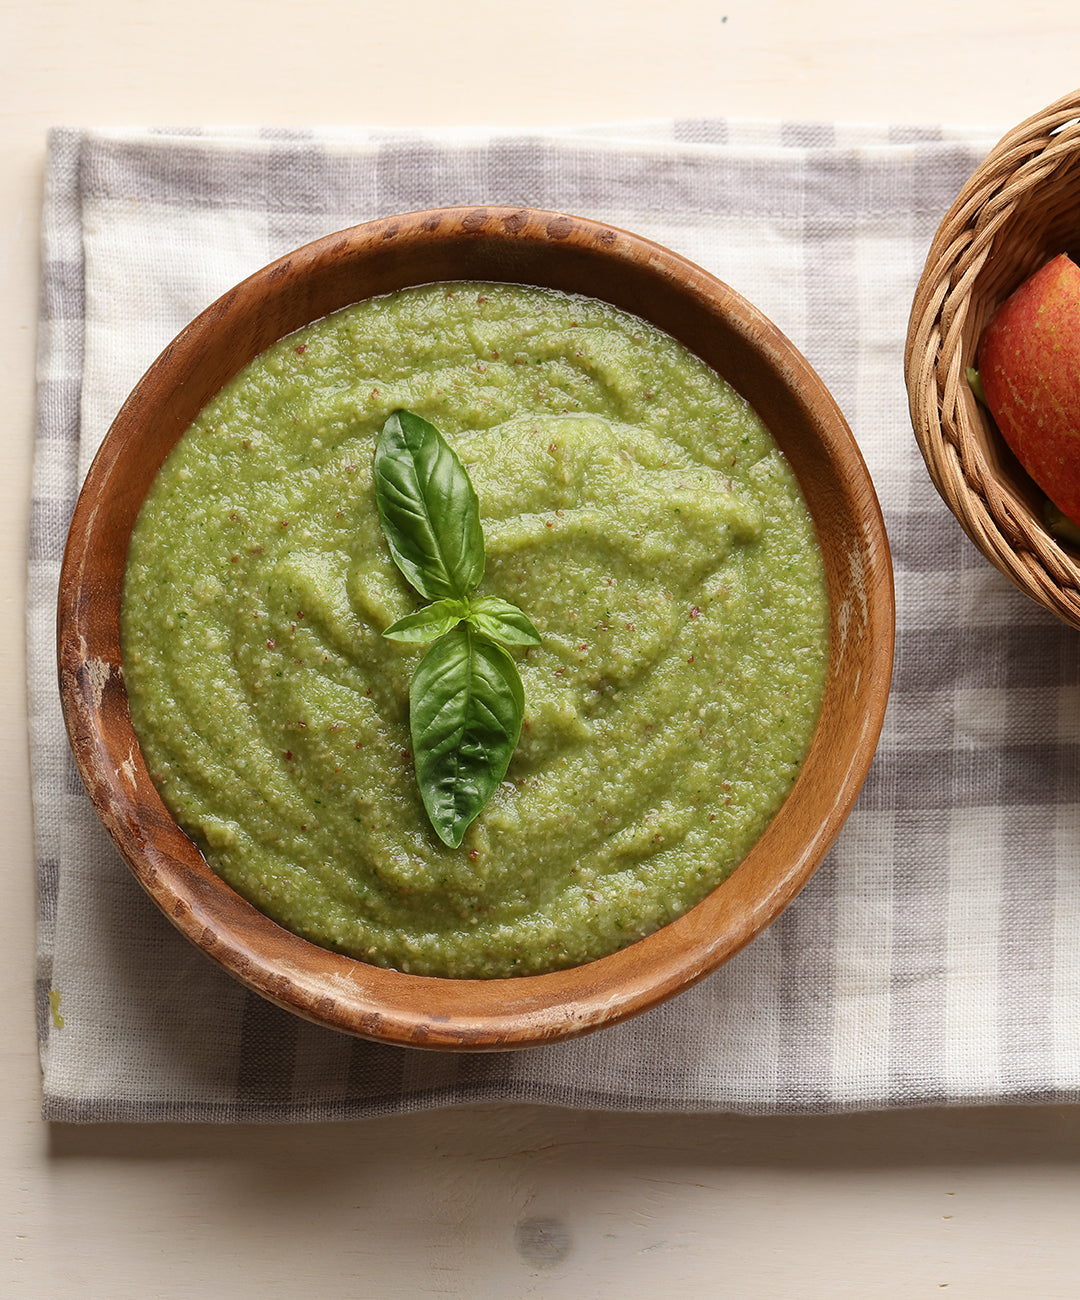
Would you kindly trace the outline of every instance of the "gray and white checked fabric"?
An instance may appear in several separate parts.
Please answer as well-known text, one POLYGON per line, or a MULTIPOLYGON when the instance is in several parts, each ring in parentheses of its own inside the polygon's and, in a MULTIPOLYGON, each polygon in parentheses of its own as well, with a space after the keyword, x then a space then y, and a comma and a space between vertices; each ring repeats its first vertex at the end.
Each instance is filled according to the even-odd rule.
POLYGON ((342 1118, 457 1104, 512 1101, 617 1109, 804 1113, 933 1104, 1080 1100, 1080 639, 1015 592, 971 547, 932 489, 909 430, 901 354, 911 296, 931 237, 948 202, 1000 132, 703 120, 518 134, 492 131, 231 130, 54 131, 49 147, 39 359, 39 420, 30 552, 29 687, 40 898, 38 994, 46 1118, 64 1120, 290 1121, 342 1118), (588 214, 649 236, 703 264, 761 307, 808 355, 844 409, 871 469, 886 515, 896 564, 899 630, 894 689, 880 750, 861 799, 829 858, 787 914, 729 965, 686 995, 630 1023, 573 1043, 500 1056, 430 1055, 367 1044, 312 1027, 247 993, 180 938, 141 893, 98 825, 73 771, 57 704, 52 644, 56 583, 67 519, 83 472, 122 398, 155 355, 196 311, 263 263, 317 236, 380 214, 486 200, 588 214))

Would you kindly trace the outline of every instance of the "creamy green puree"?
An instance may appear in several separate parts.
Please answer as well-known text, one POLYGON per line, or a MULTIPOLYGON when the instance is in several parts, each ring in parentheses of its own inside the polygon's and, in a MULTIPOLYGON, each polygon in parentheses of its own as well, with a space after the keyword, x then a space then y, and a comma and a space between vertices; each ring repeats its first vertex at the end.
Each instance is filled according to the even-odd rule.
POLYGON ((808 747, 818 714, 826 665, 827 603, 815 533, 792 473, 758 419, 731 387, 670 337, 605 303, 529 287, 457 282, 417 288, 358 304, 283 340, 258 358, 207 407, 174 449, 150 491, 131 540, 122 615, 123 660, 135 727, 162 798, 228 884, 285 927, 326 947, 403 971, 460 977, 508 976, 576 965, 625 946, 682 914, 735 869, 784 799, 808 747), (521 739, 505 780, 455 850, 431 830, 414 777, 408 720, 409 677, 424 648, 384 640, 381 631, 420 603, 393 564, 378 522, 371 470, 376 438, 389 414, 404 407, 435 423, 461 455, 479 496, 488 563, 479 594, 500 596, 526 611, 542 636, 541 648, 515 652, 527 699, 521 739))

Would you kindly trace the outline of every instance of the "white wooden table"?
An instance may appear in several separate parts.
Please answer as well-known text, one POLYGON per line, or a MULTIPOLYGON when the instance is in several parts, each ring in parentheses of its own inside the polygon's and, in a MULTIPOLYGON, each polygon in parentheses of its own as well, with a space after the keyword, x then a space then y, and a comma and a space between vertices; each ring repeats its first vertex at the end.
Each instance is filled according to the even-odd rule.
POLYGON ((444 1112, 339 1126, 242 1128, 114 1126, 48 1129, 38 1118, 39 1081, 32 1012, 34 893, 25 729, 23 575, 30 478, 39 219, 45 130, 50 124, 321 123, 538 125, 672 116, 750 116, 1013 125, 1077 83, 1080 15, 1074 0, 907 0, 902 7, 852 0, 688 0, 662 7, 643 0, 580 0, 572 7, 430 0, 377 7, 361 0, 193 0, 169 7, 154 0, 0 0, 0 393, 5 435, 0 440, 0 665, 9 705, 0 755, 7 895, 3 913, 0 1197, 10 1226, 0 1293, 32 1299, 114 1300, 307 1297, 728 1296, 742 1300, 841 1297, 1072 1297, 1080 1293, 1075 1244, 1080 1188, 1080 1109, 922 1111, 816 1119, 593 1115, 516 1107, 444 1112))

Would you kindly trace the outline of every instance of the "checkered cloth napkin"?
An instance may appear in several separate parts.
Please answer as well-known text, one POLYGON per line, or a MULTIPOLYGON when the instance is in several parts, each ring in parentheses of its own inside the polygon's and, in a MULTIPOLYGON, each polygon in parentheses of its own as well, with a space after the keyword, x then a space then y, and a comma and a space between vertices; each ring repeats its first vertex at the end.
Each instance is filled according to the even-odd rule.
POLYGON ((551 132, 310 130, 54 131, 49 146, 39 358, 39 412, 29 577, 29 689, 40 900, 38 993, 45 1117, 62 1120, 320 1120, 479 1102, 517 1101, 597 1108, 802 1113, 932 1104, 1080 1099, 1080 638, 1013 590, 969 544, 931 486, 910 432, 901 362, 909 306, 929 242, 946 207, 999 132, 694 120, 551 132), (393 211, 484 202, 530 205, 588 215, 651 237, 705 266, 764 310, 810 358, 848 416, 883 502, 896 566, 899 628, 894 689, 878 756, 854 813, 816 877, 779 921, 723 969, 681 997, 635 1020, 576 1042, 493 1056, 427 1054, 365 1043, 309 1025, 250 994, 184 941, 145 898, 96 821, 70 760, 56 696, 53 639, 57 577, 72 502, 95 449, 130 387, 174 334, 216 296, 268 261, 320 235, 393 211))

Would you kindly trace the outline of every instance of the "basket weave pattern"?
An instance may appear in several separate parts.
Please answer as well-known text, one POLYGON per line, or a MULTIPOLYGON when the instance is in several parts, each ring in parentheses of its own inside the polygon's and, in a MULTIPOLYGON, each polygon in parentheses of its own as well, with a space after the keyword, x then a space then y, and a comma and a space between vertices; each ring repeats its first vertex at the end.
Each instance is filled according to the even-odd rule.
POLYGON ((1072 625, 1080 628, 1080 556, 1061 546, 1041 520, 1042 496, 1012 455, 966 383, 965 368, 976 364, 978 337, 1000 303, 1028 276, 1059 252, 1080 252, 1080 89, 1049 106, 1004 136, 974 173, 942 221, 929 252, 912 307, 904 363, 914 432, 935 486, 979 550, 1020 589, 1072 625))

